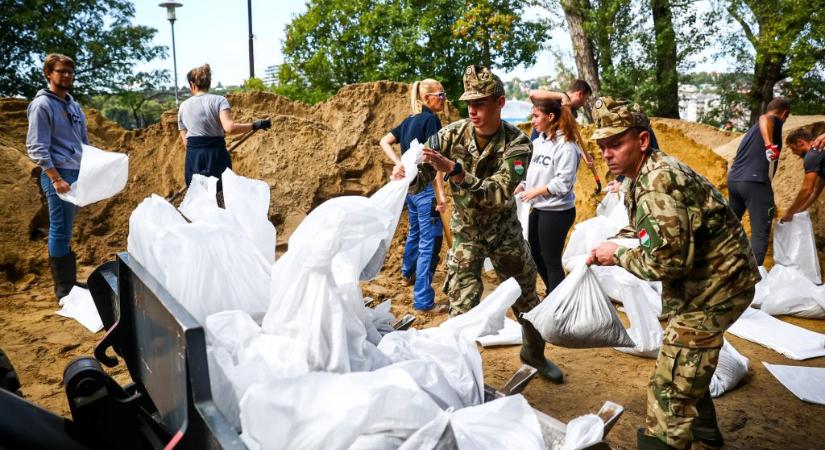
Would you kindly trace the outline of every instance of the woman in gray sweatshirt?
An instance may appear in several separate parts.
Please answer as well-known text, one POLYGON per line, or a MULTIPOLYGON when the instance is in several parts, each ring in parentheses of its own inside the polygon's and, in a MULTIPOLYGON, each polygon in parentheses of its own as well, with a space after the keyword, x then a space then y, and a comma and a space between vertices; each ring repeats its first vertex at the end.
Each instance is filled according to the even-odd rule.
POLYGON ((516 189, 515 194, 523 201, 531 205, 528 228, 528 240, 539 274, 545 284, 548 295, 565 277, 561 258, 565 239, 575 220, 575 196, 573 191, 579 159, 581 138, 575 121, 569 108, 560 104, 559 100, 533 100, 532 125, 540 134, 533 142, 533 153, 525 181, 516 189))

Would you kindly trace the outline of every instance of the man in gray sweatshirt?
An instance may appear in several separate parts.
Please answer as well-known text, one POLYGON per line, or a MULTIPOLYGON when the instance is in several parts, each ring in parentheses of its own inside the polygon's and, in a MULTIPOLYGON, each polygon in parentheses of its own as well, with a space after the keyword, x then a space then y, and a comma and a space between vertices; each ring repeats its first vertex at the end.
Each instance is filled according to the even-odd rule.
POLYGON ((48 240, 48 249, 51 271, 55 286, 55 294, 58 300, 68 294, 76 282, 76 257, 70 246, 74 218, 77 206, 62 200, 56 194, 68 192, 71 184, 78 179, 82 152, 82 144, 89 144, 85 117, 80 106, 68 93, 74 81, 75 63, 71 58, 60 54, 49 54, 44 61, 44 74, 48 83, 48 89, 41 89, 27 108, 29 124, 26 142, 29 156, 41 167, 40 183, 47 200, 50 222, 48 240))

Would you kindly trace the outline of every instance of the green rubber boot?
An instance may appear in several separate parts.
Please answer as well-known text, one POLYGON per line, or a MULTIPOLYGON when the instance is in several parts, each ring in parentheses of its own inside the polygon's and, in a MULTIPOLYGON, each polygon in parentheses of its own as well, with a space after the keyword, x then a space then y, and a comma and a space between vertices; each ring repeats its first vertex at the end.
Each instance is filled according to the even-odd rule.
POLYGON ((665 450, 676 449, 663 441, 657 438, 652 436, 646 435, 643 428, 639 428, 637 431, 637 450, 665 450))
POLYGON ((554 383, 559 384, 563 383, 564 377, 562 372, 558 366, 545 358, 544 354, 545 342, 541 335, 527 319, 520 319, 523 341, 520 357, 523 362, 537 369, 539 374, 544 378, 549 380, 554 383))
POLYGON ((691 426, 691 430, 694 442, 699 442, 707 448, 713 449, 722 447, 724 443, 722 433, 718 426, 716 413, 710 393, 706 391, 706 394, 697 402, 696 407, 698 413, 691 426))

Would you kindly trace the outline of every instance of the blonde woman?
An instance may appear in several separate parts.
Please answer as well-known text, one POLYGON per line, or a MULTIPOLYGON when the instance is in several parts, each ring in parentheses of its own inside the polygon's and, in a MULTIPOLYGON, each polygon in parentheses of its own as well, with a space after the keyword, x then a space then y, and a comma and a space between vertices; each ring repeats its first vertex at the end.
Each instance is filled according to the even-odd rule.
MULTIPOLYGON (((406 242, 401 274, 407 286, 414 284, 413 297, 415 310, 431 310, 435 307, 434 290, 431 285, 434 271, 437 264, 442 240, 442 226, 439 214, 445 208, 444 189, 440 186, 438 190, 440 198, 436 199, 432 185, 418 193, 408 195, 406 201, 409 214, 409 234, 406 242)), ((432 79, 426 79, 413 83, 410 95, 412 114, 381 139, 380 145, 385 153, 395 164, 393 171, 394 177, 403 168, 400 157, 393 149, 393 144, 399 144, 402 154, 408 150, 411 142, 416 139, 422 144, 440 129, 441 125, 436 113, 445 110, 446 94, 440 82, 432 79)), ((437 183, 442 182, 436 176, 437 183)))
MULTIPOLYGON (((213 176, 219 179, 226 168, 231 168, 231 160, 225 144, 224 135, 242 133, 255 129, 268 129, 272 126, 270 119, 257 120, 251 123, 235 123, 230 116, 230 105, 225 97, 208 93, 211 83, 211 69, 208 63, 191 70, 186 74, 192 96, 181 104, 178 111, 178 123, 180 135, 186 149, 185 170, 185 181, 188 188, 193 174, 213 176)), ((219 180, 218 191, 223 189, 219 180)))

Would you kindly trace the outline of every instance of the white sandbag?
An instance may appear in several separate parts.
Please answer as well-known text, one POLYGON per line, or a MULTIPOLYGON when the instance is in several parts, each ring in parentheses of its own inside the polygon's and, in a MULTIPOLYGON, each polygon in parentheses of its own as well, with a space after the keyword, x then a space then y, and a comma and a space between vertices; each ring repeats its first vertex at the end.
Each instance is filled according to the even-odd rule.
POLYGON ((455 410, 451 408, 438 414, 435 418, 418 430, 401 445, 397 450, 452 450, 457 449, 457 444, 455 438, 449 423, 455 410))
POLYGON ((481 450, 494 449, 543 450, 545 446, 538 420, 533 410, 521 394, 501 398, 477 406, 460 409, 454 412, 450 420, 450 424, 459 450, 481 450))
POLYGON ((218 179, 214 177, 208 177, 198 174, 194 174, 179 207, 180 212, 191 221, 195 221, 206 220, 213 215, 215 210, 219 209, 216 196, 218 179))
POLYGON ((787 267, 780 265, 775 265, 763 280, 758 283, 754 303, 759 304, 762 311, 771 315, 788 315, 816 319, 825 319, 825 285, 817 286, 807 278, 796 267, 787 267))
POLYGON ((716 369, 712 377, 709 389, 710 393, 713 398, 719 397, 726 392, 734 389, 747 374, 749 367, 749 362, 748 358, 743 356, 725 339, 721 348, 716 369))
POLYGON ((74 285, 68 294, 59 300, 59 304, 62 308, 55 313, 68 318, 74 319, 77 321, 91 332, 95 333, 103 329, 103 324, 89 290, 74 285))
POLYGON ((486 257, 483 261, 483 265, 482 265, 485 272, 489 272, 494 270, 494 266, 490 258, 486 257))
POLYGON ((758 269, 761 279, 755 286, 755 291, 754 298, 751 304, 751 306, 759 309, 764 298, 766 298, 768 291, 769 291, 767 277, 768 279, 768 272, 764 266, 759 266, 758 269))
POLYGON ((422 330, 412 329, 390 333, 383 337, 377 348, 394 363, 409 361, 431 361, 438 365, 452 388, 456 392, 461 403, 453 406, 462 407, 483 403, 483 375, 481 358, 475 343, 460 336, 453 331, 439 328, 429 328, 422 330))
POLYGON ((781 365, 776 365, 762 362, 766 369, 784 386, 789 390, 798 398, 803 401, 816 404, 825 405, 825 368, 781 365))
POLYGON ((515 201, 517 210, 517 217, 522 228, 522 234, 524 239, 527 240, 528 238, 529 221, 529 217, 531 210, 531 205, 522 201, 519 196, 514 196, 515 201))
POLYGON ((511 319, 505 317, 504 322, 504 327, 497 333, 484 336, 477 338, 476 341, 483 347, 489 347, 515 345, 522 345, 522 332, 521 325, 517 322, 511 319))
POLYGON ((391 299, 388 299, 373 308, 366 308, 367 318, 366 324, 367 338, 373 344, 378 345, 382 337, 390 332, 394 331, 392 324, 396 319, 391 312, 391 299))
POLYGON ((177 209, 170 203, 155 193, 141 202, 133 211, 129 219, 129 231, 127 239, 127 252, 163 285, 164 281, 164 274, 152 254, 152 246, 161 235, 165 233, 168 228, 179 225, 185 225, 187 222, 177 209))
POLYGON ((270 264, 275 262, 276 230, 268 217, 270 198, 270 188, 266 182, 236 175, 231 169, 227 168, 221 176, 226 210, 232 213, 240 224, 243 231, 270 264))
POLYGON ((613 307, 589 267, 581 263, 535 308, 522 316, 532 323, 546 341, 559 346, 571 348, 619 347, 633 347, 634 343, 627 334, 613 307))
POLYGON ((575 226, 562 255, 563 264, 567 270, 573 270, 583 255, 587 255, 593 248, 597 247, 600 243, 617 234, 623 227, 627 226, 629 222, 623 200, 623 193, 608 193, 597 207, 597 216, 581 222, 575 226))
POLYGON ((247 312, 236 310, 229 310, 212 314, 205 319, 204 324, 208 344, 218 346, 227 350, 229 354, 234 356, 238 354, 243 347, 247 345, 249 341, 261 334, 261 328, 247 312))
POLYGON ((604 431, 604 422, 598 415, 592 414, 589 414, 577 417, 567 423, 564 443, 561 450, 580 450, 599 443, 603 439, 604 431))
POLYGON ((657 358, 663 337, 663 330, 657 318, 657 314, 650 306, 645 297, 645 288, 651 289, 637 278, 638 282, 620 287, 620 295, 623 299, 624 307, 631 327, 626 331, 635 344, 633 347, 616 347, 617 350, 630 354, 647 358, 657 358))
POLYGON ((815 284, 822 284, 821 273, 813 229, 809 213, 806 211, 795 214, 792 222, 776 222, 773 243, 774 263, 780 265, 796 268, 807 278, 815 284))
MULTIPOLYGON (((656 284, 661 289, 661 282, 650 282, 640 279, 623 268, 618 266, 590 266, 592 271, 606 295, 612 300, 618 303, 624 303, 625 296, 632 295, 643 301, 648 309, 652 310, 658 318, 662 311, 661 292, 656 290, 656 284)), ((582 258, 578 263, 581 263, 586 259, 582 258)))
POLYGON ((121 153, 105 151, 82 143, 82 153, 80 167, 77 181, 72 183, 68 192, 56 194, 61 199, 81 207, 112 197, 124 189, 128 180, 128 155, 121 153))
POLYGON ((346 449, 355 442, 358 436, 388 432, 407 437, 436 417, 441 411, 428 394, 419 388, 411 377, 403 370, 388 367, 374 372, 339 374, 312 372, 303 376, 254 384, 245 394, 240 405, 243 432, 240 439, 251 449, 346 449))
POLYGON ((731 334, 767 347, 780 353, 791 359, 802 360, 821 356, 825 356, 825 335, 811 331, 801 327, 784 322, 754 308, 747 308, 736 322, 734 322, 728 330, 731 334))
POLYGON ((456 408, 462 408, 465 404, 458 393, 453 387, 447 373, 439 363, 433 360, 419 359, 413 359, 395 363, 386 367, 391 367, 403 370, 408 373, 419 387, 430 395, 433 400, 441 409, 456 408))
POLYGON ((498 286, 494 291, 468 312, 451 318, 441 324, 439 328, 453 331, 470 341, 474 341, 480 337, 496 333, 504 327, 504 321, 507 311, 515 302, 521 294, 521 289, 517 281, 513 278, 509 278, 498 286))

